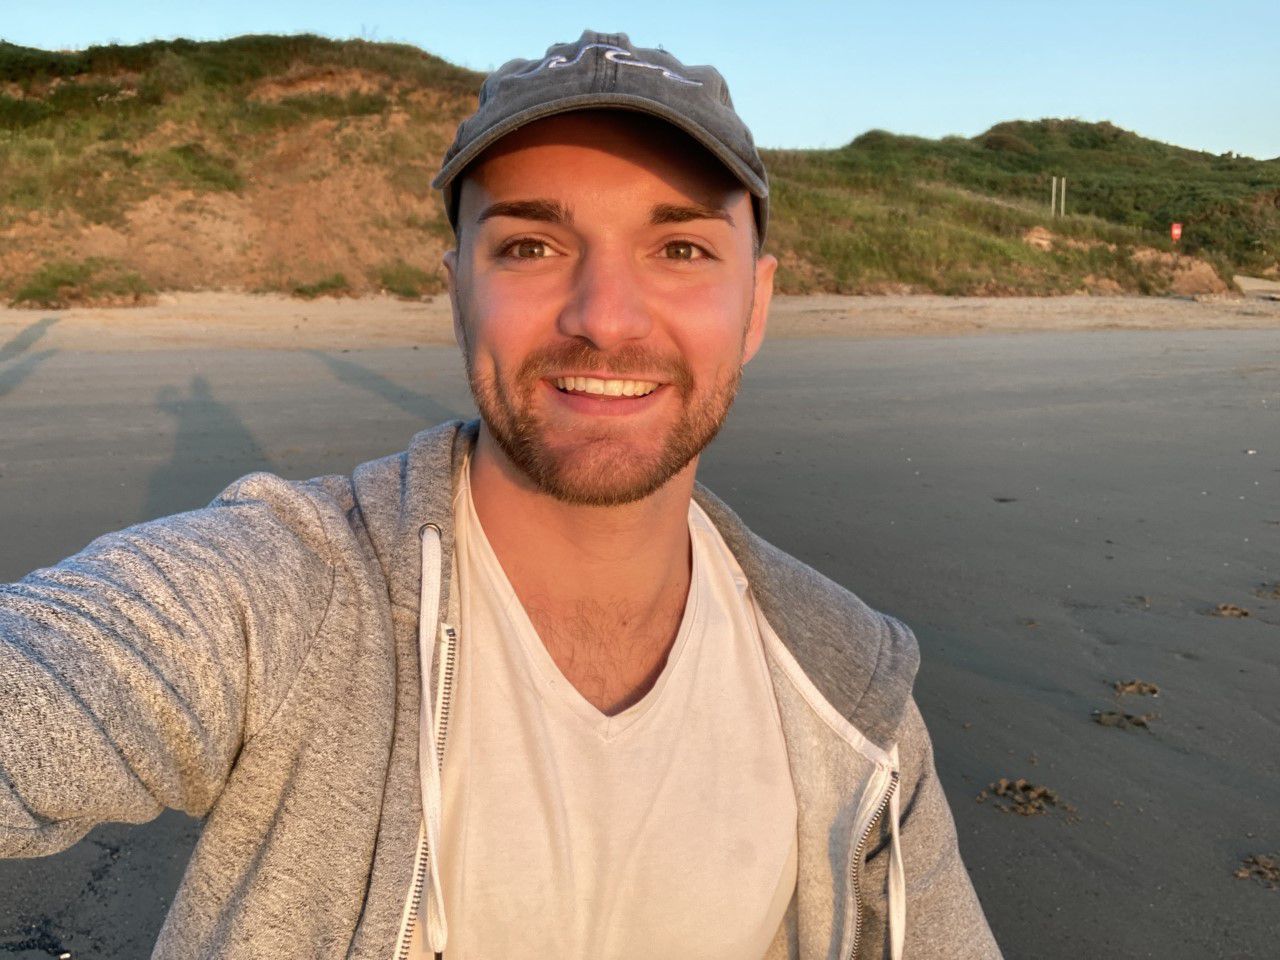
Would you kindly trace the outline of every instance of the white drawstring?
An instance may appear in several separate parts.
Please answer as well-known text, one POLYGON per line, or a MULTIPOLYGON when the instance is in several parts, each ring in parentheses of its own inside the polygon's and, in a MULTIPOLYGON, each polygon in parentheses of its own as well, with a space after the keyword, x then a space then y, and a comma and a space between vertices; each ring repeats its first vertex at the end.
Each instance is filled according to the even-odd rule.
POLYGON ((435 749, 436 737, 431 688, 432 642, 439 628, 439 610, 442 567, 442 549, 439 529, 433 525, 425 525, 420 529, 421 551, 421 569, 418 638, 420 659, 421 693, 419 756, 424 824, 427 838, 430 884, 427 906, 427 940, 432 953, 442 953, 447 939, 447 929, 439 868, 442 798, 440 759, 435 749))
MULTIPOLYGON (((900 840, 900 798, 901 790, 900 786, 891 795, 889 807, 891 839, 888 885, 888 905, 891 960, 902 960, 905 940, 906 906, 905 872, 900 840)), ((899 770, 898 750, 895 743, 890 753, 893 770, 899 770)))

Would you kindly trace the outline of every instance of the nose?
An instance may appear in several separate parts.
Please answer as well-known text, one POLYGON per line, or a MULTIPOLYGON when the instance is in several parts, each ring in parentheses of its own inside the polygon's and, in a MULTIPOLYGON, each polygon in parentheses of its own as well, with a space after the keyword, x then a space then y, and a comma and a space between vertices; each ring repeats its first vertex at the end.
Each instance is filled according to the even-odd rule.
POLYGON ((574 273, 572 293, 560 315, 558 326, 563 335, 587 340, 599 350, 607 351, 630 340, 644 339, 652 329, 652 319, 646 306, 636 267, 628 257, 604 251, 595 251, 580 260, 574 273))

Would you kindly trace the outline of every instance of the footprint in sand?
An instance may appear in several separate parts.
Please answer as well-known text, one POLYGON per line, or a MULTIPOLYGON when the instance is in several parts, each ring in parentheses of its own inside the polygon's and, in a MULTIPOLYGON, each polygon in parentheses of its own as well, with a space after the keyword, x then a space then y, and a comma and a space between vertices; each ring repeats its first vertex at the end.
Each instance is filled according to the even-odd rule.
POLYGON ((1037 816, 1049 813, 1051 808, 1059 808, 1066 812, 1068 822, 1077 822, 1077 808, 1063 800, 1055 791, 1048 787, 1034 784, 1024 778, 1011 779, 1003 777, 989 785, 974 798, 977 803, 986 803, 990 798, 994 808, 1001 812, 1012 813, 1022 816, 1037 816))
POLYGON ((1158 714, 1152 713, 1136 715, 1114 710, 1094 710, 1091 715, 1092 720, 1102 726, 1121 728, 1140 728, 1150 730, 1150 722, 1158 718, 1158 714))
POLYGON ((1253 880, 1272 890, 1280 889, 1280 855, 1270 856, 1259 854, 1253 854, 1243 857, 1241 865, 1234 873, 1235 878, 1253 880))
POLYGON ((1159 696, 1160 690, 1156 684, 1141 680, 1133 679, 1122 681, 1116 681, 1112 684, 1117 696, 1132 695, 1159 696))

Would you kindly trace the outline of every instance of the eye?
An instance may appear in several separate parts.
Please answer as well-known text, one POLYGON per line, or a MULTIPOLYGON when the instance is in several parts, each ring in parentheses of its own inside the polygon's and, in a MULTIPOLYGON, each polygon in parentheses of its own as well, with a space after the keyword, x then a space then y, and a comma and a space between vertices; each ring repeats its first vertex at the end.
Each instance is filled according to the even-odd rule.
POLYGON ((516 259, 539 259, 551 256, 552 252, 548 244, 541 240, 533 238, 519 238, 504 245, 500 251, 502 255, 512 257, 516 259))
POLYGON ((707 257, 706 251, 698 245, 688 241, 677 240, 666 243, 664 247, 664 255, 667 259, 688 261, 700 259, 707 257))

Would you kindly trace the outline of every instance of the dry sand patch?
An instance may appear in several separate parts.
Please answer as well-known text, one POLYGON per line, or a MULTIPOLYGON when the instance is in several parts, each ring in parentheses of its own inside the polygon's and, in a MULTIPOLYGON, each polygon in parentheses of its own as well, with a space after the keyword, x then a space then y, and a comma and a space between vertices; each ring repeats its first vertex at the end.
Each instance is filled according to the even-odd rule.
MULTIPOLYGON (((160 294, 153 304, 135 307, 72 308, 61 310, 0 309, 0 341, 7 340, 41 319, 56 318, 45 333, 45 345, 56 350, 120 351, 204 347, 268 349, 344 349, 453 343, 452 322, 447 295, 409 301, 387 296, 304 300, 277 294, 200 292, 160 294)), ((768 321, 771 339, 841 339, 956 336, 1096 330, 1179 330, 1280 328, 1280 302, 1234 298, 1063 297, 1059 298, 967 298, 932 296, 860 296, 775 296, 768 321)))

